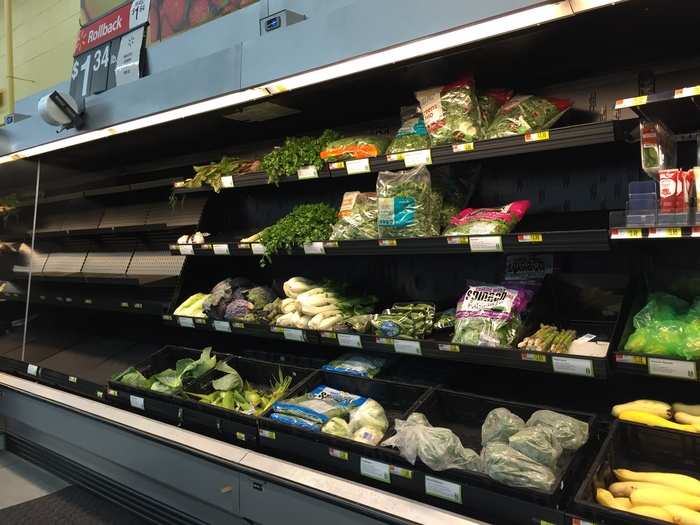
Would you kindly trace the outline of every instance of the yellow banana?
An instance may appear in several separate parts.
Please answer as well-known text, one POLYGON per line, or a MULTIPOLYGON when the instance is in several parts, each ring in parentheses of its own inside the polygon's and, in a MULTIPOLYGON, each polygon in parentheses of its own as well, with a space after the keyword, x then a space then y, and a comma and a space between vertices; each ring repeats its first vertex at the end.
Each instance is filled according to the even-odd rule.
POLYGON ((675 412, 683 412, 695 416, 700 416, 700 404, 693 405, 689 405, 681 403, 674 403, 672 407, 675 412))
POLYGON ((672 517, 672 522, 679 525, 700 525, 700 513, 686 508, 682 506, 672 505, 667 505, 662 508, 672 517))
POLYGON ((613 406, 612 411, 613 416, 618 417, 622 412, 633 411, 643 412, 658 416, 667 419, 671 419, 672 413, 672 408, 669 404, 659 401, 643 399, 613 406))
POLYGON ((653 483, 637 481, 628 481, 624 482, 616 482, 610 485, 607 489, 616 497, 629 497, 633 491, 642 488, 664 488, 664 485, 653 483))
POLYGON ((640 489, 633 491, 630 497, 633 507, 642 506, 654 506, 679 505, 694 510, 700 510, 700 497, 690 495, 672 488, 665 488, 663 489, 640 489))
POLYGON ((611 508, 618 510, 627 510, 633 507, 629 499, 630 498, 616 498, 607 490, 600 488, 596 490, 596 499, 598 503, 606 507, 611 508))
POLYGON ((669 511, 664 508, 657 507, 651 506, 635 506, 628 510, 627 512, 671 523, 678 523, 674 522, 673 515, 669 511))
POLYGON ((625 469, 614 469, 615 476, 621 481, 639 481, 662 485, 694 496, 700 496, 700 481, 690 476, 680 474, 656 472, 637 472, 625 469))
POLYGON ((700 416, 696 416, 683 412, 677 412, 674 414, 674 418, 678 423, 692 425, 697 427, 700 423, 700 416))
POLYGON ((694 433, 698 433, 698 429, 692 425, 685 425, 669 421, 661 417, 653 415, 648 413, 636 411, 626 411, 619 414, 619 419, 623 421, 627 421, 655 427, 665 428, 675 430, 694 433))

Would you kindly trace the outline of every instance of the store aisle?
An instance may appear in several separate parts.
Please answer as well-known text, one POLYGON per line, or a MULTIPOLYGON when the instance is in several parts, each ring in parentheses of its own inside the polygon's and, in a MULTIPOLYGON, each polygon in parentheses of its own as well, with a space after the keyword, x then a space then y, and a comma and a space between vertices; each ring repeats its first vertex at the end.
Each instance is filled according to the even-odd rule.
POLYGON ((51 494, 67 487, 68 483, 35 465, 6 451, 0 450, 0 510, 51 494))

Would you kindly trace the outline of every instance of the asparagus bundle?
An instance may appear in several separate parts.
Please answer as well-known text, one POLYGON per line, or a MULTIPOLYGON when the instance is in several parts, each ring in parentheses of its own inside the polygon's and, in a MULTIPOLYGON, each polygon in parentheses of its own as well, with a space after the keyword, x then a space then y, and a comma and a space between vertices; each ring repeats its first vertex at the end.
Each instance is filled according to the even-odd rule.
POLYGON ((567 353, 571 344, 577 336, 575 330, 559 330, 556 326, 541 324, 539 330, 532 335, 524 339, 518 344, 518 348, 545 352, 562 353, 567 353))

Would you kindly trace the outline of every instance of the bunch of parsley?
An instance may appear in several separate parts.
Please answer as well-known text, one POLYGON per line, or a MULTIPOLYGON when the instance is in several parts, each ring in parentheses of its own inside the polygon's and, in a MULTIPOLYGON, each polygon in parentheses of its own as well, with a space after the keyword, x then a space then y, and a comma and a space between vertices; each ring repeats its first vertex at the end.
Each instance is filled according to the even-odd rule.
POLYGON ((323 162, 320 157, 320 152, 324 150, 327 144, 340 138, 338 134, 331 130, 325 130, 321 136, 316 138, 306 136, 298 137, 288 137, 282 146, 276 148, 262 158, 262 166, 268 177, 268 182, 277 185, 282 177, 296 175, 299 168, 312 165, 319 169, 323 168, 323 162))

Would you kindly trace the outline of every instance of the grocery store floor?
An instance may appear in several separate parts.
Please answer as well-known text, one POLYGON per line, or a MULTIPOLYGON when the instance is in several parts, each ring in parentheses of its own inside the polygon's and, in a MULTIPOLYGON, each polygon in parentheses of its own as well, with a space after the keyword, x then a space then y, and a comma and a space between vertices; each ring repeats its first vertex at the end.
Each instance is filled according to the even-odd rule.
POLYGON ((79 487, 70 485, 61 479, 33 464, 6 451, 0 450, 0 522, 4 525, 35 525, 39 524, 86 525, 110 525, 114 524, 143 525, 149 523, 132 514, 128 511, 79 487))

